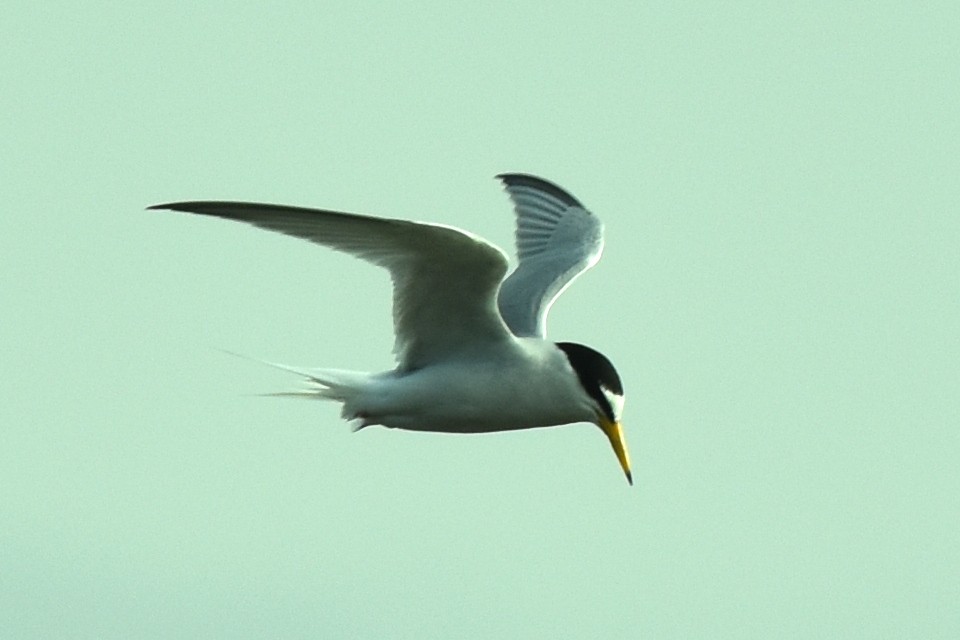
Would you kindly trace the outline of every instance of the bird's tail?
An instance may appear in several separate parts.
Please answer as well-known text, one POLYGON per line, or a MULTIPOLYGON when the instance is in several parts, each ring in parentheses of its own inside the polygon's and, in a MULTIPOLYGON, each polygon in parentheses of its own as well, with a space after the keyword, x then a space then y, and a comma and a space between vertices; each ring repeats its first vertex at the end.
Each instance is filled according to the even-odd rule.
POLYGON ((365 372, 328 368, 300 368, 254 358, 226 350, 221 350, 226 353, 297 375, 305 379, 310 387, 306 389, 294 391, 266 393, 260 395, 274 397, 290 397, 332 400, 347 404, 364 388, 374 374, 365 372))

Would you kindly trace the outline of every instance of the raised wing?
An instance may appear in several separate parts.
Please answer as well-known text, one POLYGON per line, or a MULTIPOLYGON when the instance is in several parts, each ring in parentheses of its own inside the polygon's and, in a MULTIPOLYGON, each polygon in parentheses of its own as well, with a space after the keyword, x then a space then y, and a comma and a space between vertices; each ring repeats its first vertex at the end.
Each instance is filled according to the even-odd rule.
POLYGON ((413 370, 464 352, 511 338, 495 306, 495 293, 507 269, 507 260, 502 251, 479 237, 451 227, 338 212, 277 205, 235 202, 197 201, 156 205, 148 208, 190 212, 244 222, 265 229, 308 240, 355 256, 389 269, 393 282, 393 314, 396 336, 395 351, 402 370, 413 370))
POLYGON ((503 183, 513 203, 517 219, 516 240, 519 265, 502 284, 498 298, 499 311, 514 335, 546 337, 546 317, 553 302, 575 278, 598 262, 603 248, 603 223, 575 198, 560 187, 538 177, 522 174, 502 174, 497 176, 503 183))

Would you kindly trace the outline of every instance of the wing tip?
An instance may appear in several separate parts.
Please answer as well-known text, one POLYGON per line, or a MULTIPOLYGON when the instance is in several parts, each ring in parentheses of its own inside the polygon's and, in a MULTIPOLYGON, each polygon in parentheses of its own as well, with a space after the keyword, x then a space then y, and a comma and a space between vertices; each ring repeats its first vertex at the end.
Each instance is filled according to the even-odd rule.
POLYGON ((564 203, 567 206, 573 206, 585 209, 582 203, 567 191, 558 185, 552 182, 531 174, 521 173, 502 173, 494 176, 499 179, 508 190, 512 187, 526 187, 542 191, 564 203))
POLYGON ((190 213, 245 221, 249 219, 249 215, 245 215, 239 211, 252 206, 262 210, 291 209, 294 207, 282 207, 275 205, 261 204, 227 201, 181 201, 152 205, 145 208, 149 211, 165 210, 190 213))
POLYGON ((184 202, 174 202, 172 203, 167 203, 151 205, 145 208, 145 210, 152 211, 165 210, 187 212, 193 212, 193 210, 189 207, 198 203, 184 202))

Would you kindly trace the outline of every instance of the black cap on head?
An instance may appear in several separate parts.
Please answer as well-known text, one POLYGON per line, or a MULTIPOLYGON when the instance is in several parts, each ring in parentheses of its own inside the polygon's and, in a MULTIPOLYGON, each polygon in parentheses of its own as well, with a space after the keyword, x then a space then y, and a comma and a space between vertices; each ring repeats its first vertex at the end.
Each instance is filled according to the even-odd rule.
POLYGON ((555 344, 565 353, 582 386, 602 409, 607 419, 615 423, 620 417, 614 414, 614 409, 605 391, 623 397, 623 388, 619 375, 613 365, 604 355, 589 347, 575 343, 560 342, 555 344))

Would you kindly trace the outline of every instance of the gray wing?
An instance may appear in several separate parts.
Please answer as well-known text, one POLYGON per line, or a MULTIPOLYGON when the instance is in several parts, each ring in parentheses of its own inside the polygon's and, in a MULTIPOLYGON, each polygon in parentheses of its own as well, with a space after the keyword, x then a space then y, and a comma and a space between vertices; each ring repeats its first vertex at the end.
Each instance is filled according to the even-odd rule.
POLYGON ((156 205, 148 208, 190 212, 244 222, 265 229, 308 240, 358 257, 389 270, 393 281, 393 315, 396 335, 395 352, 402 369, 411 370, 461 354, 466 350, 482 349, 490 343, 513 339, 495 307, 495 294, 507 267, 507 259, 501 250, 475 235, 451 227, 314 209, 255 203, 199 201, 156 205))
POLYGON ((519 265, 502 284, 498 298, 501 316, 515 335, 545 337, 547 316, 553 302, 576 277, 596 263, 601 255, 604 243, 602 222, 575 198, 560 187, 538 177, 522 174, 502 174, 497 176, 503 183, 513 203, 517 219, 516 238, 519 265))

